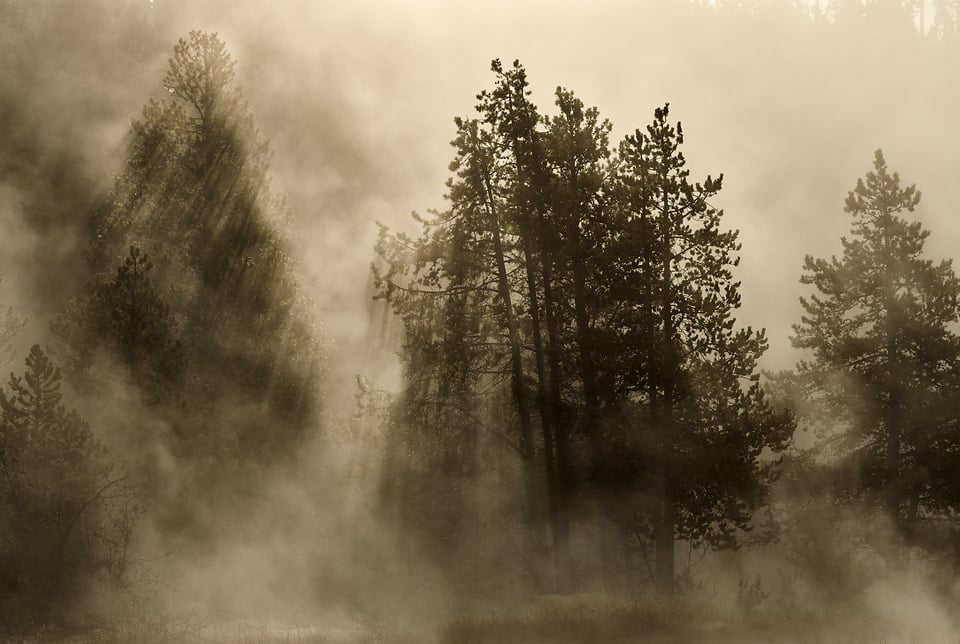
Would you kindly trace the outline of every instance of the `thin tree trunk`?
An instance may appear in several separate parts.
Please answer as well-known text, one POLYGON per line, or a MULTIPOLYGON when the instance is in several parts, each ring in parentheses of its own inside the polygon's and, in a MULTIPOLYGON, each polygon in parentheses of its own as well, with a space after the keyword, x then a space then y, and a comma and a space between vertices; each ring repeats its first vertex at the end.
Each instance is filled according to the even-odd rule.
MULTIPOLYGON (((521 452, 528 463, 532 464, 534 460, 533 429, 530 405, 525 385, 518 326, 513 309, 500 229, 500 223, 494 200, 494 195, 489 175, 484 174, 484 182, 488 213, 491 225, 498 276, 498 290, 504 309, 507 321, 511 352, 512 376, 512 389, 521 424, 520 439, 521 452)), ((542 426, 545 455, 544 461, 548 508, 551 519, 551 531, 555 532, 552 522, 558 501, 556 491, 556 475, 553 456, 554 448, 552 425, 542 420, 542 426)), ((532 471, 524 473, 526 482, 528 505, 528 520, 534 531, 545 530, 539 509, 537 485, 532 471)), ((533 301, 531 305, 531 314, 534 318, 534 341, 539 344, 539 314, 533 301)), ((542 351, 537 351, 538 367, 539 396, 543 398, 542 351)), ((553 557, 556 561, 556 549, 553 557)))
MULTIPOLYGON (((599 438, 597 424, 600 404, 598 380, 590 337, 590 322, 587 304, 586 273, 583 244, 580 231, 579 204, 575 204, 575 210, 567 214, 568 227, 567 234, 569 241, 574 300, 574 310, 578 350, 578 362, 583 389, 585 407, 584 426, 585 434, 589 437, 594 467, 599 467, 602 459, 602 444, 599 438)), ((578 192, 578 169, 572 164, 569 168, 571 187, 571 192, 575 199, 578 192)))
MULTIPOLYGON (((570 462, 568 429, 562 415, 559 357, 559 332, 554 310, 551 269, 552 265, 546 242, 548 231, 542 210, 538 209, 536 216, 536 231, 539 235, 539 244, 535 244, 534 216, 530 202, 521 197, 519 205, 521 214, 520 231, 522 238, 538 378, 538 392, 540 399, 544 439, 552 435, 554 450, 553 478, 547 482, 550 505, 550 519, 556 575, 556 592, 568 592, 572 587, 572 564, 569 544, 570 530, 569 502, 572 471, 570 462), (541 277, 544 297, 543 309, 547 327, 548 343, 544 346, 541 328, 541 312, 536 280, 538 271, 541 277), (545 355, 549 365, 549 375, 545 363, 545 355)), ((523 164, 519 144, 514 141, 518 188, 532 191, 543 185, 542 168, 539 155, 534 146, 532 168, 523 164), (531 182, 537 181, 538 185, 524 185, 524 179, 531 182)), ((535 140, 536 134, 532 129, 528 134, 531 141, 535 140)))
POLYGON ((579 364, 585 404, 584 428, 585 434, 589 437, 594 468, 601 467, 603 448, 599 433, 599 414, 600 406, 598 380, 593 354, 590 336, 590 323, 586 300, 587 300, 585 270, 579 230, 577 226, 571 226, 573 235, 572 271, 576 330, 579 350, 579 364))
POLYGON ((887 484, 885 492, 885 501, 888 514, 897 534, 892 546, 891 561, 887 563, 899 567, 901 560, 901 550, 900 546, 904 525, 901 507, 903 493, 900 475, 901 463, 902 425, 902 398, 900 388, 899 353, 897 345, 898 323, 896 316, 897 305, 895 288, 892 282, 894 271, 894 260, 887 231, 890 225, 890 214, 885 214, 882 224, 885 228, 883 239, 885 258, 885 279, 886 337, 887 381, 886 385, 887 397, 884 421, 887 437, 885 448, 885 467, 887 475, 887 484))
MULTIPOLYGON (((559 355, 560 347, 558 322, 555 315, 552 282, 551 262, 547 253, 541 253, 540 257, 544 294, 544 306, 548 336, 548 348, 547 352, 550 370, 550 399, 546 407, 551 409, 550 416, 554 423, 556 440, 557 506, 554 521, 556 555, 558 560, 558 591, 565 592, 572 590, 571 566, 572 562, 569 544, 570 530, 570 506, 572 490, 573 476, 569 450, 569 430, 567 421, 564 416, 560 380, 561 376, 559 355)), ((542 213, 538 217, 542 242, 545 238, 546 228, 542 213)))
POLYGON ((672 308, 672 223, 670 215, 668 194, 664 188, 661 237, 661 248, 663 268, 661 305, 662 343, 662 371, 660 375, 663 394, 657 428, 658 438, 658 480, 660 509, 656 532, 657 586, 659 591, 665 598, 672 598, 674 587, 674 573, 675 543, 674 539, 675 503, 672 492, 672 465, 675 437, 675 384, 677 364, 674 345, 674 322, 672 308))
MULTIPOLYGON (((591 340, 590 320, 587 303, 586 272, 579 217, 579 210, 567 214, 568 225, 567 234, 569 242, 574 305, 574 318, 578 351, 578 361, 579 373, 583 389, 584 411, 581 421, 581 428, 588 441, 590 452, 590 478, 596 483, 600 478, 605 459, 603 441, 600 432, 600 401, 598 379, 591 340)), ((615 549, 610 547, 609 540, 602 535, 595 546, 599 547, 604 587, 611 591, 619 588, 619 575, 616 571, 615 549)), ((577 175, 575 169, 571 168, 572 194, 577 195, 577 175)))
POLYGON ((485 175, 486 205, 490 221, 490 227, 493 238, 498 277, 498 292, 504 308, 504 314, 507 322, 511 353, 512 379, 512 391, 520 418, 520 449, 525 458, 533 459, 533 430, 529 403, 524 386, 524 378, 518 328, 513 309, 500 231, 500 221, 493 198, 493 192, 489 177, 485 175))

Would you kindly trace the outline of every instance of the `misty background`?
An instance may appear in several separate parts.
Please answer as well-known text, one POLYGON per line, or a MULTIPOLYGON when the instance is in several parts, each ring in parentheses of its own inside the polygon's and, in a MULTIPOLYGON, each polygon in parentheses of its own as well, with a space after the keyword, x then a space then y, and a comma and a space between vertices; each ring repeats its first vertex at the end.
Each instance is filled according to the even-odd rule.
MULTIPOLYGON (((357 6, 333 2, 228 0, 1 1, 0 12, 0 302, 27 320, 5 369, 18 371, 32 344, 52 342, 50 323, 93 276, 87 263, 88 213, 103 205, 132 145, 131 118, 139 118, 146 100, 165 96, 162 80, 175 43, 192 30, 219 34, 236 64, 236 77, 269 149, 272 189, 287 198, 297 275, 325 351, 321 424, 291 467, 265 474, 264 495, 243 524, 223 525, 223 538, 200 547, 165 542, 149 529, 142 534, 142 551, 156 558, 154 596, 171 612, 187 603, 211 614, 308 622, 319 614, 333 620, 361 618, 412 625, 453 618, 460 606, 443 604, 441 574, 397 556, 370 500, 377 493, 378 437, 351 443, 350 420, 356 409, 357 375, 377 389, 396 391, 400 385, 399 325, 375 295, 370 271, 378 221, 396 230, 414 231, 409 212, 442 207, 456 117, 473 114, 477 93, 490 84, 490 60, 520 60, 528 71, 534 102, 551 115, 554 88, 567 87, 613 123, 612 141, 646 125, 655 109, 669 101, 671 119, 682 121, 691 176, 724 173, 724 187, 713 204, 725 210, 724 226, 740 230, 741 325, 766 328, 770 346, 759 366, 770 371, 790 368, 803 356, 790 346, 791 325, 799 321, 803 257, 836 255, 850 224, 842 201, 881 147, 891 168, 924 193, 915 217, 932 233, 925 250, 932 259, 953 258, 960 243, 956 206, 960 201, 960 151, 953 126, 960 109, 960 39, 933 35, 932 1, 911 16, 896 2, 684 2, 680 0, 450 3, 389 1, 357 6), (410 589, 416 612, 398 616, 396 599, 410 589)), ((116 427, 132 417, 159 424, 120 378, 110 405, 70 402, 93 424, 116 427)))
MULTIPOLYGON (((482 6, 388 2, 364 9, 308 2, 267 7, 257 2, 157 2, 96 5, 6 3, 8 35, 4 49, 4 141, 20 154, 5 154, 6 228, 4 262, 8 299, 30 318, 49 313, 11 268, 28 256, 66 256, 71 237, 24 231, 23 202, 44 200, 49 191, 32 189, 38 174, 52 168, 59 189, 75 184, 83 205, 43 204, 42 211, 68 221, 109 186, 109 177, 122 166, 131 120, 149 97, 158 95, 171 44, 192 28, 219 33, 237 62, 237 77, 273 152, 271 167, 278 191, 288 195, 310 291, 334 354, 353 343, 365 344, 369 304, 359 285, 367 281, 376 219, 395 227, 407 225, 410 211, 441 206, 455 115, 470 114, 492 58, 519 59, 528 68, 535 101, 548 106, 555 86, 569 87, 614 124, 614 139, 643 125, 654 108, 667 100, 686 129, 693 175, 723 172, 727 180, 719 201, 746 247, 738 275, 744 286, 743 320, 768 329, 771 344, 766 367, 788 367, 795 360, 786 337, 799 312, 798 272, 804 254, 830 255, 848 226, 841 199, 878 146, 924 194, 919 217, 932 231, 930 256, 947 258, 958 243, 949 211, 959 189, 951 178, 958 152, 947 131, 958 104, 951 44, 923 39, 900 21, 852 16, 828 29, 786 2, 756 2, 718 9, 669 0, 644 2, 486 3, 482 6)), ((366 369, 345 364, 342 377, 348 400, 352 374, 366 369)))

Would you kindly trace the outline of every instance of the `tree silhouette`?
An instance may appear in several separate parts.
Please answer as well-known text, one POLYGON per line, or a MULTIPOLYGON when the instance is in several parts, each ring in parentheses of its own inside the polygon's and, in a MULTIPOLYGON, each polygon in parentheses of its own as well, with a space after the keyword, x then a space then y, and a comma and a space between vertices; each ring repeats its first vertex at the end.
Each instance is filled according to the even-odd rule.
POLYGON ((177 42, 163 83, 169 98, 150 101, 133 127, 135 138, 127 168, 117 177, 108 207, 98 214, 94 261, 102 268, 130 249, 114 280, 101 286, 103 304, 110 313, 104 331, 117 337, 124 360, 135 364, 146 352, 155 356, 155 370, 170 377, 180 373, 194 385, 166 393, 181 409, 171 411, 180 436, 190 436, 191 450, 240 458, 266 458, 290 449, 318 421, 323 353, 297 279, 287 240, 289 217, 284 201, 269 188, 269 147, 258 131, 234 74, 235 63, 218 35, 196 31, 177 42), (261 407, 261 411, 224 423, 213 419, 232 414, 237 403, 261 407), (198 422, 196 409, 205 409, 206 420, 198 422))
MULTIPOLYGON (((798 383, 834 421, 835 425, 821 447, 846 475, 839 477, 838 498, 863 500, 869 508, 882 509, 902 536, 916 536, 921 521, 954 509, 958 500, 953 474, 957 471, 956 394, 960 341, 950 327, 957 322, 960 284, 949 259, 936 264, 922 257, 928 233, 919 222, 908 222, 901 214, 915 211, 921 196, 915 186, 902 187, 899 175, 888 170, 882 151, 877 150, 872 169, 847 196, 844 210, 852 216, 851 236, 842 238, 843 255, 829 259, 805 258, 803 284, 815 286, 816 294, 800 300, 806 313, 795 327, 794 346, 812 351, 812 359, 797 364, 798 383)), ((895 552, 887 553, 894 561, 899 555, 895 552)))
MULTIPOLYGON (((0 583, 0 611, 7 619, 11 610, 22 612, 18 619, 52 619, 65 603, 82 591, 83 584, 103 566, 112 567, 120 577, 127 563, 112 546, 107 533, 119 526, 110 512, 111 504, 134 497, 125 473, 107 461, 105 450, 79 415, 62 404, 60 371, 38 345, 33 345, 26 360, 27 370, 22 377, 11 375, 6 389, 0 389, 0 444, 3 448, 0 463, 0 514, 4 520, 0 533, 0 557, 3 573, 0 583)), ((120 521, 126 524, 137 518, 127 513, 120 521)))
MULTIPOLYGON (((682 133, 667 123, 668 109, 657 110, 654 124, 623 142, 617 162, 609 163, 608 124, 566 89, 556 91, 557 117, 542 118, 530 100, 526 72, 517 61, 509 68, 494 60, 495 87, 478 95, 480 119, 457 119, 456 154, 448 187, 449 210, 418 220, 424 229, 417 239, 382 228, 376 247, 383 266, 374 270, 379 296, 389 299, 404 323, 404 387, 389 431, 400 437, 394 447, 417 445, 429 463, 452 455, 463 467, 451 481, 479 480, 476 448, 485 438, 510 436, 527 472, 542 466, 542 485, 527 477, 527 507, 536 508, 545 490, 555 574, 552 588, 561 592, 574 587, 569 536, 581 500, 616 493, 638 507, 604 506, 623 525, 640 513, 655 527, 661 589, 672 593, 674 540, 680 538, 715 547, 735 545, 738 532, 749 529, 753 512, 763 500, 775 453, 783 449, 793 430, 792 417, 767 405, 755 366, 767 343, 762 332, 734 328, 740 293, 730 270, 736 265, 737 233, 720 230, 721 213, 707 202, 720 189, 720 179, 691 184, 680 149, 682 133), (507 382, 515 416, 504 415, 502 392, 507 382), (484 422, 491 409, 499 409, 492 427, 484 422)), ((535 512, 526 525, 536 533, 535 512)))
POLYGON ((66 313, 53 322, 53 330, 66 342, 72 370, 83 371, 88 369, 97 350, 105 347, 130 367, 134 375, 142 382, 145 394, 155 403, 168 402, 177 379, 184 366, 185 358, 176 323, 170 316, 169 308, 149 275, 154 265, 138 246, 131 246, 127 257, 111 279, 102 276, 88 286, 88 292, 71 302, 66 313))
POLYGON ((733 280, 732 269, 738 264, 738 232, 721 230, 722 212, 708 202, 720 190, 722 177, 692 184, 682 152, 683 134, 680 124, 670 125, 668 106, 656 110, 653 124, 625 139, 620 148, 617 189, 621 206, 606 269, 617 283, 614 293, 624 304, 611 324, 621 330, 622 378, 642 406, 643 413, 637 420, 640 431, 652 431, 649 483, 653 490, 650 512, 655 534, 658 588, 666 595, 673 594, 675 539, 716 546, 734 546, 736 531, 748 529, 753 510, 762 502, 767 469, 760 457, 764 449, 779 453, 792 435, 793 423, 788 413, 775 411, 765 402, 755 366, 767 345, 764 333, 747 328, 736 330, 734 312, 740 306, 739 283, 733 280))

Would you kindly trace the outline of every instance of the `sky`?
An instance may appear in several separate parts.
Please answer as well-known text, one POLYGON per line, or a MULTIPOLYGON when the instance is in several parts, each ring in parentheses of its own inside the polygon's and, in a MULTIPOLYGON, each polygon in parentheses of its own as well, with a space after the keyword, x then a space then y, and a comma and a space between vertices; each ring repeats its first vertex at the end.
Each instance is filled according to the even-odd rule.
MULTIPOLYGON (((960 231, 951 212, 960 195, 954 176, 960 157, 946 125, 956 112, 959 92, 950 84, 947 46, 921 41, 909 26, 852 20, 829 29, 779 1, 756 2, 754 10, 710 10, 676 0, 604 1, 594 2, 384 3, 342 6, 309 3, 257 16, 262 31, 245 32, 245 19, 223 29, 228 42, 235 41, 242 74, 251 74, 248 95, 275 147, 275 171, 295 197, 308 244, 306 261, 321 291, 337 293, 329 313, 355 294, 338 292, 336 285, 362 282, 375 218, 398 228, 407 225, 409 211, 443 207, 443 184, 452 154, 453 116, 471 114, 476 93, 491 86, 490 59, 519 60, 527 67, 534 99, 545 113, 551 113, 554 87, 567 86, 614 123, 614 141, 651 121, 653 109, 667 102, 686 133, 685 153, 694 178, 724 173, 725 187, 715 203, 725 209, 727 225, 741 230, 743 301, 740 323, 767 328, 771 347, 762 366, 769 369, 789 368, 798 359, 787 338, 801 313, 799 280, 804 255, 828 256, 837 252, 850 220, 842 209, 845 195, 871 167, 874 149, 884 148, 890 168, 901 172, 905 183, 917 183, 925 196, 917 216, 933 231, 928 247, 932 258, 950 257, 960 244, 960 231), (300 193, 312 178, 321 198, 300 193), (332 256, 339 267, 335 280, 326 270, 332 256), (341 226, 330 230, 330 216, 341 226)), ((327 317, 333 336, 358 328, 327 317)))
MULTIPOLYGON (((237 75, 263 134, 271 141, 274 187, 289 196, 304 280, 331 351, 333 398, 349 398, 354 373, 364 373, 390 387, 398 371, 372 337, 381 318, 370 302, 369 271, 377 221, 410 231, 410 212, 442 207, 456 115, 470 116, 478 92, 492 85, 490 59, 519 60, 527 67, 534 100, 549 115, 556 86, 569 88, 614 124, 612 142, 650 122, 654 109, 666 103, 686 134, 685 154, 694 179, 724 173, 724 189, 714 202, 725 210, 727 225, 741 230, 742 324, 767 328, 770 348, 761 366, 768 369, 790 368, 799 356, 789 345, 790 326, 799 319, 803 256, 836 254, 850 221, 842 210, 845 193, 870 169, 875 148, 884 148, 889 166, 925 194, 917 216, 933 233, 927 246, 930 258, 951 257, 960 243, 953 205, 960 200, 960 184, 954 180, 960 157, 949 126, 960 105, 954 52, 948 44, 921 40, 909 25, 851 17, 828 26, 781 0, 756 0, 743 9, 701 7, 681 0, 525 2, 334 2, 227 0, 127 0, 111 4, 54 3, 27 10, 24 1, 6 5, 27 14, 26 65, 7 67, 5 83, 23 122, 8 129, 25 138, 36 128, 39 166, 60 153, 66 177, 93 203, 123 164, 131 120, 151 96, 162 96, 161 77, 175 40, 193 29, 219 32, 237 62, 237 75)), ((34 229, 19 236, 1 269, 16 304, 29 289, 8 265, 50 251, 52 242, 34 229)), ((24 191, 38 193, 27 172, 18 180, 0 180, 12 228, 24 191)), ((36 312, 42 318, 61 304, 36 312)))

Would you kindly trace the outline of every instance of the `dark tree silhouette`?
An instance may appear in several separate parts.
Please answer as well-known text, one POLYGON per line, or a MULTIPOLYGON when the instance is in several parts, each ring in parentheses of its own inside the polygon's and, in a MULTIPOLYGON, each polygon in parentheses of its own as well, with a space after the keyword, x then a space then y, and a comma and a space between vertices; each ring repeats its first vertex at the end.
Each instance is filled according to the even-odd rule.
POLYGON ((318 422, 323 353, 288 251, 289 214, 283 201, 268 185, 269 147, 260 134, 234 75, 235 63, 218 35, 193 31, 177 43, 163 82, 170 98, 150 101, 133 127, 135 138, 127 169, 117 177, 108 207, 98 214, 93 258, 98 267, 110 266, 127 249, 133 247, 113 281, 101 287, 104 331, 116 336, 120 353, 129 364, 139 361, 144 350, 155 356, 156 370, 167 375, 180 374, 193 384, 168 393, 180 409, 174 423, 197 451, 234 458, 258 458, 287 452, 318 422), (224 423, 214 419, 231 414, 239 401, 261 410, 224 423))
POLYGON ((82 372, 89 368, 97 349, 106 348, 130 367, 150 401, 160 404, 170 401, 185 360, 178 327, 150 275, 154 265, 139 247, 131 246, 127 257, 110 280, 103 276, 89 285, 85 294, 71 302, 66 313, 53 322, 53 329, 65 342, 72 370, 82 372))
POLYGON ((642 404, 639 428, 653 430, 650 481, 654 491, 650 510, 655 534, 658 588, 667 596, 673 593, 675 538, 713 546, 733 546, 737 531, 748 529, 753 513, 763 499, 768 466, 761 458, 762 451, 780 452, 792 435, 793 423, 789 413, 776 411, 765 402, 756 365, 767 345, 763 332, 735 328, 734 311, 740 306, 739 283, 733 280, 732 269, 738 262, 738 232, 721 230, 722 212, 708 202, 720 190, 722 178, 707 177, 703 183, 691 183, 680 148, 683 141, 681 125, 669 125, 667 107, 656 110, 653 124, 626 138, 620 148, 617 189, 621 205, 617 229, 607 259, 618 284, 614 292, 625 303, 612 322, 622 333, 624 379, 642 404))
MULTIPOLYGON (((802 391, 820 405, 819 412, 833 419, 834 430, 828 433, 821 448, 843 474, 837 478, 839 499, 864 501, 869 508, 882 509, 903 537, 919 536, 920 523, 952 511, 960 500, 955 475, 958 470, 957 395, 960 341, 951 328, 957 321, 960 284, 949 259, 936 264, 922 257, 929 231, 901 216, 916 209, 921 197, 915 186, 903 187, 898 174, 889 172, 883 154, 878 150, 871 170, 846 197, 845 211, 852 216, 851 236, 842 238, 843 256, 826 259, 806 258, 802 283, 814 286, 817 293, 801 300, 806 314, 795 327, 794 346, 811 351, 812 359, 799 363, 796 374, 802 391)), ((900 558, 897 542, 890 561, 900 558)))
POLYGON ((127 530, 135 517, 126 513, 119 520, 111 509, 134 496, 125 473, 107 460, 106 451, 80 416, 62 404, 60 371, 38 345, 33 346, 26 360, 27 370, 22 377, 12 375, 5 389, 0 389, 0 563, 0 610, 5 628, 37 619, 65 621, 64 605, 80 596, 86 583, 102 568, 111 569, 118 581, 126 568, 125 553, 112 538, 118 530, 127 530))
POLYGON ((707 202, 721 188, 719 179, 691 184, 679 148, 683 135, 667 123, 667 108, 657 111, 655 124, 623 142, 618 162, 609 164, 608 124, 567 90, 557 89, 558 117, 542 119, 530 99, 525 69, 516 61, 510 69, 494 61, 495 86, 479 95, 480 120, 457 119, 455 176, 448 182, 450 209, 421 222, 423 234, 414 239, 382 229, 376 248, 384 266, 374 270, 379 296, 389 299, 405 324, 404 387, 390 429, 403 445, 438 450, 424 462, 456 456, 458 487, 477 475, 476 446, 491 436, 510 436, 527 474, 528 527, 536 531, 540 489, 545 492, 556 591, 572 590, 574 567, 568 543, 579 501, 603 488, 627 490, 649 502, 626 512, 607 503, 609 513, 632 516, 640 512, 655 526, 660 586, 669 595, 673 586, 673 550, 676 537, 715 547, 735 545, 738 532, 749 529, 753 513, 763 500, 774 456, 792 436, 793 417, 766 404, 755 365, 767 344, 762 332, 733 329, 740 297, 730 269, 736 265, 737 233, 720 230, 721 213, 707 202), (506 384, 516 416, 503 414, 489 427, 490 405, 502 400, 506 384), (534 464, 542 470, 542 485, 533 485, 534 464), (426 402, 445 415, 424 415, 426 402))

